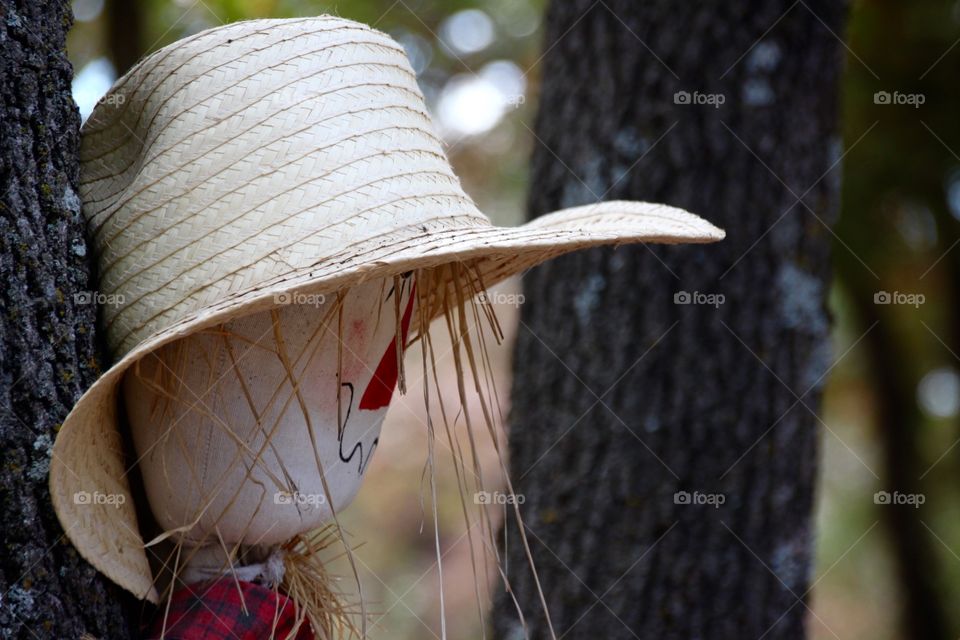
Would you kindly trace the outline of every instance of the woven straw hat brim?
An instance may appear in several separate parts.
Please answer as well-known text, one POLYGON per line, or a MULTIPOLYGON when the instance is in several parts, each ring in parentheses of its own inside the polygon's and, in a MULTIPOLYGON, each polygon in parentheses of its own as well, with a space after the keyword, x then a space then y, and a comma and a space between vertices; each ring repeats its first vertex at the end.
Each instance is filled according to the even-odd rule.
POLYGON ((167 343, 231 319, 275 307, 277 293, 330 293, 366 280, 458 262, 469 263, 484 285, 491 285, 560 254, 592 246, 634 242, 685 243, 714 242, 725 234, 709 223, 687 212, 667 206, 635 202, 611 202, 569 209, 545 216, 518 228, 459 229, 450 238, 437 233, 429 238, 394 238, 392 242, 351 247, 349 255, 332 259, 313 269, 283 274, 276 283, 221 300, 144 340, 114 365, 84 394, 63 423, 55 443, 50 476, 51 493, 56 512, 74 546, 93 566, 138 597, 156 602, 158 598, 132 502, 117 415, 118 389, 124 373, 137 361, 167 343), (123 504, 77 503, 77 492, 124 495, 123 504))
MULTIPOLYGON (((536 244, 536 232, 498 232, 464 192, 447 159, 403 49, 387 35, 350 21, 329 17, 290 20, 259 20, 210 29, 154 53, 121 78, 92 114, 82 130, 80 193, 98 261, 100 292, 122 296, 124 304, 103 307, 103 332, 111 353, 123 355, 149 337, 224 299, 235 300, 237 292, 266 287, 278 271, 310 269, 315 265, 379 258, 383 244, 395 252, 406 242, 436 254, 443 246, 476 252, 504 241, 503 251, 523 244, 524 233, 536 244), (362 259, 353 249, 359 242, 370 248, 362 259)), ((649 215, 670 216, 667 209, 649 215)))

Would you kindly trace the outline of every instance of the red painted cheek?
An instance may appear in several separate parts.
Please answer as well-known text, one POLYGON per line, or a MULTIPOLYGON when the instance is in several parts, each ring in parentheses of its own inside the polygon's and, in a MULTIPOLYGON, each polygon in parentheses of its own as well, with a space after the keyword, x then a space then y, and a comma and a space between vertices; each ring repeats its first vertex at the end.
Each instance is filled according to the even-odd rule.
POLYGON ((355 341, 362 340, 364 336, 365 328, 366 324, 363 319, 358 319, 353 321, 351 329, 351 338, 355 341))
MULTIPOLYGON (((368 386, 362 395, 359 405, 360 410, 377 410, 387 406, 390 401, 397 382, 398 372, 397 344, 396 340, 391 340, 380 361, 368 386)), ((401 321, 401 328, 402 344, 406 344, 411 317, 416 288, 414 284, 401 321)))

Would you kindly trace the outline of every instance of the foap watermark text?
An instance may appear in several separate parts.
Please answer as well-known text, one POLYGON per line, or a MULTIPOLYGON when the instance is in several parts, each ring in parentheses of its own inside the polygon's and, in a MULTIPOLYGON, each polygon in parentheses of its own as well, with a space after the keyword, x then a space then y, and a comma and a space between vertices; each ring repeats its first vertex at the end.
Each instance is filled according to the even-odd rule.
POLYGON ((481 303, 488 304, 506 305, 518 307, 525 302, 525 297, 523 293, 511 293, 495 291, 485 291, 478 294, 478 299, 481 303))
POLYGON ((78 491, 74 493, 73 500, 76 505, 108 505, 118 508, 126 503, 126 495, 122 493, 105 493, 98 491, 91 492, 85 491, 78 491))
POLYGON ((118 307, 125 304, 125 298, 123 294, 116 293, 112 294, 107 294, 96 291, 82 291, 74 294, 74 303, 78 305, 85 305, 94 304, 102 306, 111 306, 118 307))
POLYGON ((904 505, 918 508, 925 503, 926 499, 925 494, 919 493, 914 494, 895 491, 891 492, 885 491, 879 491, 874 494, 874 503, 878 505, 904 505))
POLYGON ((725 103, 727 97, 722 93, 706 93, 698 91, 689 92, 682 90, 674 93, 673 100, 676 105, 704 105, 718 108, 725 103))
POLYGON ((277 305, 302 305, 319 307, 324 305, 327 297, 323 294, 316 294, 297 292, 282 292, 274 294, 274 303, 277 305))
POLYGON ((714 508, 718 508, 725 503, 726 499, 725 494, 721 493, 706 493, 698 491, 690 492, 681 490, 674 493, 674 504, 679 505, 711 506, 714 508))
POLYGON ((925 303, 925 298, 924 294, 895 291, 891 292, 885 291, 877 291, 874 295, 874 303, 880 305, 908 305, 916 308, 925 303))
POLYGON ((678 291, 674 293, 673 302, 678 305, 702 305, 711 306, 718 308, 725 303, 725 296, 721 293, 711 293, 695 291, 691 292, 685 291, 678 291))
POLYGON ((474 500, 475 504, 494 504, 498 505, 517 504, 523 504, 525 501, 525 496, 522 494, 511 494, 498 491, 488 492, 490 491, 479 491, 474 494, 474 500))
POLYGON ((925 94, 921 93, 905 93, 897 91, 890 92, 888 91, 876 91, 873 100, 876 105, 896 105, 909 106, 918 108, 926 102, 925 94))
POLYGON ((316 506, 326 504, 326 498, 324 494, 320 493, 302 493, 297 491, 293 492, 277 491, 274 495, 274 504, 283 505, 316 506))

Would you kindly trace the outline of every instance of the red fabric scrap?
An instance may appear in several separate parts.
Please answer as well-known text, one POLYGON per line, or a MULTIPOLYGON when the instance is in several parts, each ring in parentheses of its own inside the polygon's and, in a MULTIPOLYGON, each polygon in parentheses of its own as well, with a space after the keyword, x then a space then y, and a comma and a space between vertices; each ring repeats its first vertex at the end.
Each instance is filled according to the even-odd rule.
POLYGON ((146 640, 209 640, 265 640, 271 638, 284 640, 316 640, 306 620, 295 635, 290 635, 296 623, 293 602, 285 595, 255 583, 226 578, 190 585, 176 591, 172 596, 165 626, 163 608, 145 635, 146 640))
MULTIPOLYGON (((388 346, 380 361, 368 386, 361 398, 358 409, 365 410, 377 410, 389 404, 398 380, 398 369, 397 346, 396 340, 392 340, 388 346)), ((401 322, 401 342, 405 347, 411 320, 411 314, 415 297, 416 285, 413 285, 401 322)))

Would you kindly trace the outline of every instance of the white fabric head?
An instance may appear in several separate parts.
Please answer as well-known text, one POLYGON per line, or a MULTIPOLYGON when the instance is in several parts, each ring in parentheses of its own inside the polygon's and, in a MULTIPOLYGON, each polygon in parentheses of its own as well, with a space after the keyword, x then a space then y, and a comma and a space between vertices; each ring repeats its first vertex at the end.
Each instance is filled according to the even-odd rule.
POLYGON ((330 501, 338 512, 353 499, 378 441, 381 426, 397 377, 397 315, 404 341, 414 310, 414 277, 408 277, 367 282, 335 296, 286 295, 277 309, 233 320, 220 328, 191 335, 156 352, 124 377, 123 395, 151 509, 164 530, 179 530, 178 539, 191 544, 216 542, 218 530, 225 543, 277 544, 331 519, 330 501))

